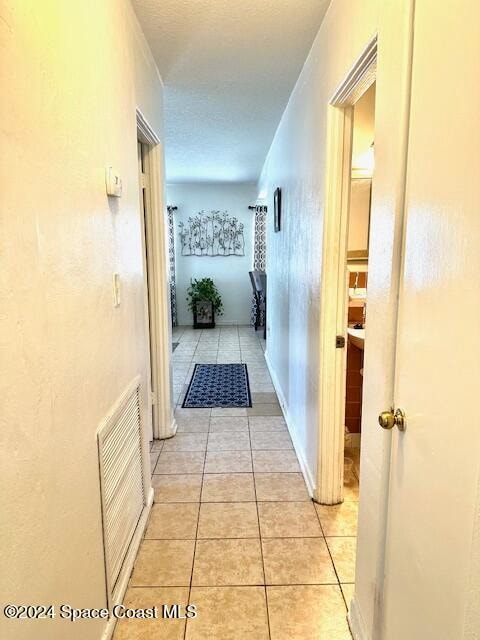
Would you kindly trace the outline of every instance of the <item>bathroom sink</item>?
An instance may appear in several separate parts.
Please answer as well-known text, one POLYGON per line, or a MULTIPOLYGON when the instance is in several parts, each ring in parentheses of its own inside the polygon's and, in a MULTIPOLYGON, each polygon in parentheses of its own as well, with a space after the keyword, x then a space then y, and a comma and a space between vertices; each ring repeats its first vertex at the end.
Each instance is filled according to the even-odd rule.
POLYGON ((365 333, 365 329, 356 329, 352 327, 348 327, 347 331, 349 339, 352 344, 358 348, 363 350, 364 348, 365 333))

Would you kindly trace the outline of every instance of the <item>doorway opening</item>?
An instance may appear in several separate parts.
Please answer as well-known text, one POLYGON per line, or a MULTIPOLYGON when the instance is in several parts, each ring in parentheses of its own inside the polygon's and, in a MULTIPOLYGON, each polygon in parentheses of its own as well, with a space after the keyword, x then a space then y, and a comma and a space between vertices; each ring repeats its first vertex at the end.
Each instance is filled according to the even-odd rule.
POLYGON ((314 499, 323 505, 340 505, 348 526, 330 528, 330 535, 348 536, 340 540, 327 537, 330 553, 336 553, 339 549, 351 559, 349 571, 343 576, 342 590, 348 610, 354 593, 359 497, 364 348, 365 344, 371 203, 374 166, 375 110, 377 44, 374 38, 330 101, 328 116, 326 205, 324 223, 321 303, 320 308, 320 348, 319 447, 317 486, 314 499))
POLYGON ((326 203, 323 236, 322 288, 320 310, 320 340, 319 450, 316 501, 326 505, 338 504, 344 501, 344 479, 353 486, 345 488, 358 492, 360 430, 363 369, 363 351, 365 331, 366 295, 370 225, 370 205, 373 170, 375 85, 376 76, 377 42, 375 37, 367 46, 357 62, 331 99, 328 112, 326 203))
POLYGON ((352 131, 350 189, 348 211, 347 254, 345 268, 347 318, 344 330, 346 340, 346 364, 344 372, 345 417, 344 422, 345 431, 344 460, 344 491, 358 496, 362 410, 363 373, 366 326, 369 242, 372 185, 374 166, 375 90, 376 86, 374 82, 352 107, 353 126, 352 131))
POLYGON ((380 635, 384 613, 385 556, 388 523, 392 435, 377 425, 378 411, 392 406, 394 397, 399 292, 401 267, 406 175, 410 120, 413 14, 409 11, 398 25, 404 36, 400 50, 394 58, 382 57, 379 62, 376 95, 374 147, 369 151, 371 158, 375 149, 376 163, 372 182, 368 253, 363 277, 360 268, 360 256, 348 255, 349 216, 352 187, 352 153, 355 106, 377 79, 377 35, 372 38, 339 84, 330 101, 327 113, 326 184, 323 238, 320 314, 318 455, 315 500, 323 505, 338 505, 320 509, 333 514, 332 521, 339 512, 353 524, 356 544, 351 546, 353 570, 350 575, 350 592, 346 599, 351 627, 356 636, 380 635), (361 420, 362 426, 361 485, 357 503, 352 502, 344 485, 346 386, 349 299, 361 293, 366 294, 359 308, 366 325, 362 391, 361 420))

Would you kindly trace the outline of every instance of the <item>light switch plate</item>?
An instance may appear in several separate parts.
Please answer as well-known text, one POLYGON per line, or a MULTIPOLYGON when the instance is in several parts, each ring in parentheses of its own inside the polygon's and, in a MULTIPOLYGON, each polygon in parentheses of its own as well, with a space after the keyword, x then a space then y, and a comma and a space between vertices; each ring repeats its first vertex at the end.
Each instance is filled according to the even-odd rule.
POLYGON ((121 197, 122 193, 122 181, 120 177, 113 167, 109 166, 110 167, 106 167, 105 174, 106 188, 106 192, 108 196, 115 197, 121 197))

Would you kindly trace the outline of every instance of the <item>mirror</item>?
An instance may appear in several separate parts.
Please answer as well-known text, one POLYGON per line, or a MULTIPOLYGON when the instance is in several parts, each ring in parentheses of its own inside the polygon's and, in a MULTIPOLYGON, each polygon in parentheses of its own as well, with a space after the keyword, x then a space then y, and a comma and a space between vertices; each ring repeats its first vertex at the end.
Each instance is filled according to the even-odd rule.
POLYGON ((348 261, 364 260, 368 259, 369 238, 372 178, 352 178, 350 190, 349 226, 348 241, 348 251, 347 255, 348 261))

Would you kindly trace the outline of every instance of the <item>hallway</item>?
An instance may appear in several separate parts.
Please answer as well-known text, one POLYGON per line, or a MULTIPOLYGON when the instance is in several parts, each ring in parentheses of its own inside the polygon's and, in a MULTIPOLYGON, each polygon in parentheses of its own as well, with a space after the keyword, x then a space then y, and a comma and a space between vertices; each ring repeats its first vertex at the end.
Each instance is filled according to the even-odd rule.
POLYGON ((480 284, 480 125, 480 2, 421 0, 104 0, 29 2, 0 2, 1 112, 0 300, 1 410, 0 640, 480 640, 480 423, 473 404, 480 381, 480 284))
POLYGON ((164 603, 195 604, 198 618, 187 620, 121 620, 117 626, 115 640, 174 638, 225 640, 256 639, 287 640, 317 638, 340 640, 351 638, 345 616, 353 590, 358 490, 358 482, 353 478, 346 488, 346 502, 333 508, 316 505, 309 498, 263 355, 265 343, 250 327, 223 327, 199 332, 182 328, 174 329, 173 340, 179 343, 173 355, 177 435, 170 440, 154 442, 151 453, 155 502, 125 598, 128 607, 147 607, 164 603), (248 365, 253 404, 251 409, 181 409, 183 396, 195 363, 241 362, 248 365))

